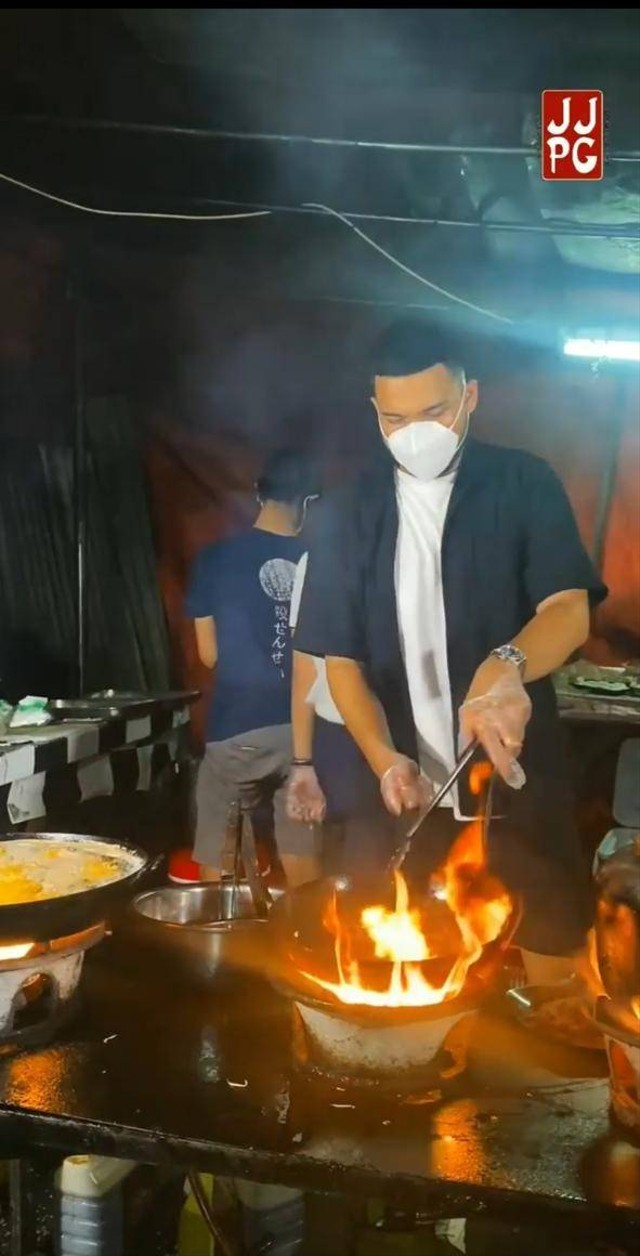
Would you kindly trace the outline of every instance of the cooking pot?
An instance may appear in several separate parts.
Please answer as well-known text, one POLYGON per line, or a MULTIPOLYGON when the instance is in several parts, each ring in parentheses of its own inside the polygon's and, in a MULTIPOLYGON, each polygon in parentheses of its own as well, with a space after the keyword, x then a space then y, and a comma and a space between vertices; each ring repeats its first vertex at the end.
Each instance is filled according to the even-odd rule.
POLYGON ((188 886, 167 886, 138 895, 132 902, 122 922, 128 945, 137 948, 179 970, 186 979, 207 983, 224 968, 263 969, 269 936, 268 922, 256 917, 250 887, 242 882, 234 888, 232 884, 201 883, 188 886))

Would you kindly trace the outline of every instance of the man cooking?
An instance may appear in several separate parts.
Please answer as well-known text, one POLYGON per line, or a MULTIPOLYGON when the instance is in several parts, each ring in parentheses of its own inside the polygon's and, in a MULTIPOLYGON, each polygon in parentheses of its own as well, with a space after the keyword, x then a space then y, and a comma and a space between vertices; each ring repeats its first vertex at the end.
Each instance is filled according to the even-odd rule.
MULTIPOLYGON (((570 973, 591 921, 590 892, 574 822, 551 676, 588 638, 590 609, 607 595, 582 546, 569 502, 557 477, 545 463, 525 452, 479 443, 469 433, 478 397, 478 382, 467 378, 463 357, 446 333, 419 319, 406 319, 392 327, 375 349, 372 403, 381 443, 379 463, 322 513, 322 534, 312 548, 294 642, 296 651, 325 657, 331 695, 379 788, 388 815, 410 819, 448 777, 460 747, 476 736, 505 784, 496 791, 490 849, 492 866, 510 888, 522 894, 525 910, 519 938, 530 982, 555 981, 570 973)), ((474 815, 475 805, 464 776, 416 837, 413 875, 425 876, 441 863, 462 823, 474 815)), ((371 824, 372 844, 361 852, 361 863, 386 861, 393 846, 392 825, 371 824)))

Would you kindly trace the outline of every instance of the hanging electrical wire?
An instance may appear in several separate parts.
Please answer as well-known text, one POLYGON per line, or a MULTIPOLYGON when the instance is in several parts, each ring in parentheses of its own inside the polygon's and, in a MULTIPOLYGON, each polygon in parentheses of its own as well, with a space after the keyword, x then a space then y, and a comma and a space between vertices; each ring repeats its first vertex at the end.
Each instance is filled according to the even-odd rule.
POLYGON ((414 270, 381 246, 358 227, 344 214, 324 205, 309 203, 304 207, 316 210, 320 210, 342 222, 379 254, 399 269, 431 290, 453 302, 464 306, 482 315, 504 323, 510 324, 515 321, 511 318, 480 306, 443 288, 414 270))
POLYGON ((264 217, 270 214, 270 210, 255 210, 216 215, 117 210, 84 205, 48 192, 1 172, 0 180, 71 209, 96 215, 122 218, 179 220, 186 221, 220 221, 264 217))
MULTIPOLYGON (((88 213, 116 217, 143 219, 161 219, 209 222, 270 216, 273 211, 269 208, 255 209, 225 214, 178 214, 161 212, 113 210, 89 206, 56 195, 0 172, 0 180, 47 199, 61 204, 66 207, 88 213)), ((482 315, 504 323, 513 323, 512 318, 484 308, 443 288, 414 270, 373 240, 345 214, 330 207, 313 203, 304 203, 300 208, 307 211, 318 212, 331 216, 340 221, 394 266, 418 282, 454 303, 462 305, 482 315)))

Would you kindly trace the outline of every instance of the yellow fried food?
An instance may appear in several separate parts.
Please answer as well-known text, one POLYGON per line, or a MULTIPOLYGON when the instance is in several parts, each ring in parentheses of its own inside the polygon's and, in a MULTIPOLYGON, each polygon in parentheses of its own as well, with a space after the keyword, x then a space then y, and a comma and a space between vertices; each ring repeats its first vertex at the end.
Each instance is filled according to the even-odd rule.
POLYGON ((0 846, 0 907, 42 900, 77 893, 102 884, 107 884, 119 876, 121 868, 118 860, 112 857, 80 850, 71 846, 37 850, 35 859, 29 848, 29 839, 25 838, 12 846, 10 853, 0 846), (24 852, 26 858, 17 857, 24 852))
POLYGON ((29 902, 42 897, 42 887, 36 882, 21 873, 19 869, 3 869, 0 879, 0 905, 8 905, 29 902))
POLYGON ((106 857, 101 857, 95 856, 86 859, 81 868, 81 874, 84 881, 94 884, 109 878, 117 869, 117 862, 106 857))

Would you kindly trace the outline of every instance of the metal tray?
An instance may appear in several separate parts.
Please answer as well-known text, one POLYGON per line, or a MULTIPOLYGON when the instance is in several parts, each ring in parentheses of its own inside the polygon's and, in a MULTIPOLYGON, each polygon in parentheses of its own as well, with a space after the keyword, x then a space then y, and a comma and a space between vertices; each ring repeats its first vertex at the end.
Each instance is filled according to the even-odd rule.
POLYGON ((114 719, 147 715, 157 710, 177 707, 182 704, 190 704, 196 701, 200 695, 198 691, 179 691, 160 694, 146 694, 124 693, 112 690, 107 690, 80 698, 63 698, 50 700, 47 708, 54 718, 60 720, 114 719))
POLYGON ((108 689, 87 695, 88 700, 97 701, 106 701, 118 706, 127 706, 142 702, 152 702, 156 705, 163 706, 174 706, 182 704, 191 704, 199 699, 201 695, 200 690, 183 690, 142 693, 108 689))
POLYGON ((145 714, 153 710, 153 704, 148 701, 123 705, 118 705, 105 699, 94 699, 70 698, 68 699, 54 699, 49 701, 47 709, 56 721, 69 720, 106 720, 122 718, 126 715, 145 714))

